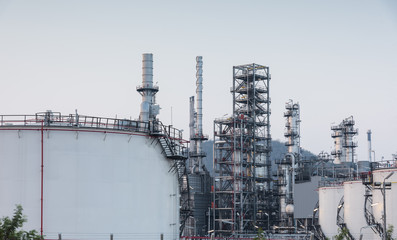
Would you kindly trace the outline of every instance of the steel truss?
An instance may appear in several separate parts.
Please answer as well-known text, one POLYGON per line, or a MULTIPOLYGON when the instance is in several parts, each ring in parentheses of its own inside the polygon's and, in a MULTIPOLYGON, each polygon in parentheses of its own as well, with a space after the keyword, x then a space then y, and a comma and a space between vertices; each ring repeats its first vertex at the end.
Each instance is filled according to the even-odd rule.
POLYGON ((213 206, 215 233, 218 236, 238 235, 256 232, 259 226, 266 230, 269 226, 269 219, 272 196, 270 192, 271 186, 271 165, 270 158, 271 146, 270 123, 270 108, 269 85, 270 78, 269 67, 253 64, 233 67, 233 86, 231 90, 233 97, 233 115, 228 118, 214 120, 214 163, 217 175, 215 178, 213 206))

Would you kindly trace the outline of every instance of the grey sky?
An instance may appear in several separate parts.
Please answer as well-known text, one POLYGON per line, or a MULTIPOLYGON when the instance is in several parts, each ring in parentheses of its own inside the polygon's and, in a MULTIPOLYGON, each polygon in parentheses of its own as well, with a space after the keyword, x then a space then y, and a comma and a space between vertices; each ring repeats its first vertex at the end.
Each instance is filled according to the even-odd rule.
POLYGON ((49 109, 67 114, 72 113, 77 108, 80 114, 124 118, 137 118, 139 114, 140 96, 134 89, 141 81, 141 54, 147 52, 154 53, 154 80, 160 87, 157 99, 162 108, 160 118, 166 124, 171 124, 171 105, 173 109, 173 125, 185 129, 185 138, 188 138, 189 96, 195 95, 195 57, 202 54, 204 63, 204 97, 203 106, 205 133, 212 137, 213 120, 232 111, 232 99, 229 90, 232 83, 232 66, 255 62, 270 67, 272 78, 270 87, 272 103, 271 130, 274 139, 284 140, 283 134, 285 121, 283 115, 285 102, 292 99, 301 103, 302 133, 301 146, 318 154, 322 149, 329 152, 333 146, 330 129, 331 123, 338 123, 353 114, 360 133, 358 137, 358 156, 360 160, 367 160, 366 130, 373 129, 373 147, 379 160, 383 156, 388 160, 397 150, 397 3, 393 1, 369 1, 365 0, 341 1, 134 1, 100 1, 96 0, 40 1, 20 1, 0 0, 0 103, 1 114, 29 114, 49 109))

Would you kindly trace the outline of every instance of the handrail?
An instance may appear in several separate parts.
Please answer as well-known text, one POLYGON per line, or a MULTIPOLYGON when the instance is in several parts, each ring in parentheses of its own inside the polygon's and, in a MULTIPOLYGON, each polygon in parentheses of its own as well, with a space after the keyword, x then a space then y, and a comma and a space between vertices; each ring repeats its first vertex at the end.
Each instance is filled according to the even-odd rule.
POLYGON ((29 127, 40 126, 44 122, 44 126, 59 127, 91 128, 102 129, 107 129, 132 132, 154 133, 158 132, 167 135, 173 140, 177 140, 182 142, 186 142, 183 138, 182 131, 171 126, 165 126, 159 121, 154 121, 144 122, 137 120, 123 119, 91 116, 85 115, 75 114, 63 115, 58 112, 50 112, 37 113, 33 115, 0 115, 0 129, 3 127, 16 127, 20 126, 29 127))

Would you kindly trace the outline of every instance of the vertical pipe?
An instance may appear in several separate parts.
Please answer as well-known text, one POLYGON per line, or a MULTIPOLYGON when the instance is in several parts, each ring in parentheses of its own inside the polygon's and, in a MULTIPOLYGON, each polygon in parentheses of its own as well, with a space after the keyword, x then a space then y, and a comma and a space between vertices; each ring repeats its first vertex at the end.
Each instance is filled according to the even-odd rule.
MULTIPOLYGON (((236 218, 236 191, 236 187, 235 183, 237 175, 235 169, 236 171, 236 159, 237 153, 236 148, 237 138, 235 132, 237 128, 237 117, 235 116, 236 108, 236 102, 235 104, 236 95, 235 91, 236 87, 236 67, 233 66, 233 117, 233 131, 234 129, 233 136, 233 147, 232 151, 233 157, 232 161, 233 161, 232 167, 233 179, 233 216, 232 218, 234 223, 237 223, 236 218)), ((233 234, 237 228, 237 224, 233 224, 232 229, 233 227, 233 234)))
MULTIPOLYGON (((190 150, 191 152, 195 152, 197 147, 196 146, 196 141, 192 140, 192 139, 196 133, 195 128, 195 119, 194 100, 194 96, 191 96, 190 99, 190 120, 189 124, 190 132, 190 140, 191 138, 190 145, 190 150)), ((190 172, 193 173, 194 168, 196 164, 193 157, 189 157, 189 164, 190 172)))
MULTIPOLYGON (((214 230, 213 234, 217 233, 216 232, 216 226, 215 219, 216 215, 215 213, 216 203, 215 199, 216 193, 216 174, 212 179, 212 190, 211 188, 212 194, 212 200, 211 204, 212 210, 212 223, 213 225, 212 230, 214 230)), ((215 133, 217 129, 216 130, 216 125, 214 121, 213 128, 214 137, 213 152, 213 160, 214 172, 218 171, 217 170, 216 157, 217 152, 215 150, 216 139, 216 135, 215 133)), ((222 129, 219 129, 219 133, 221 130, 222 129)), ((219 180, 221 179, 219 178, 218 178, 219 180)))
POLYGON ((208 229, 208 233, 210 233, 211 228, 210 227, 211 223, 210 225, 211 213, 211 208, 209 208, 208 211, 208 227, 207 225, 208 229))
POLYGON ((388 178, 386 177, 383 182, 382 190, 381 190, 383 194, 383 240, 387 240, 387 236, 386 219, 386 195, 385 180, 388 178))
POLYGON ((372 134, 371 130, 368 130, 367 132, 368 148, 368 158, 369 162, 372 162, 372 148, 371 144, 372 146, 371 141, 372 141, 371 138, 371 134, 372 134))
MULTIPOLYGON (((196 59, 196 87, 197 85, 196 90, 197 100, 196 98, 197 104, 197 118, 196 122, 197 126, 196 134, 200 137, 202 137, 203 133, 202 128, 202 92, 203 88, 202 81, 203 83, 202 72, 203 72, 202 68, 203 64, 202 60, 202 56, 197 56, 196 59)), ((197 147, 197 153, 201 153, 202 151, 202 147, 201 143, 202 143, 199 139, 196 143, 197 147)), ((201 165, 202 165, 201 161, 201 157, 200 157, 196 160, 198 160, 199 169, 201 169, 201 165)))
POLYGON ((41 221, 40 234, 42 238, 43 236, 43 194, 44 172, 44 155, 43 151, 44 149, 43 138, 44 140, 43 133, 44 129, 43 128, 43 120, 41 123, 41 221))

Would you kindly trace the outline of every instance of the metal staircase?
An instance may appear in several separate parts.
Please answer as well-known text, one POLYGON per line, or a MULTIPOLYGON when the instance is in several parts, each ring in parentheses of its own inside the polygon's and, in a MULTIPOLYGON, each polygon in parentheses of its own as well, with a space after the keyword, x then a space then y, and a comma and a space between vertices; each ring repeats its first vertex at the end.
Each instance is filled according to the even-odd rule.
POLYGON ((355 240, 355 239, 350 232, 345 222, 344 221, 344 210, 343 212, 344 206, 344 197, 343 195, 339 203, 337 210, 337 217, 336 222, 339 227, 341 230, 341 231, 345 230, 347 234, 348 239, 351 240, 355 240))
POLYGON ((383 234, 383 229, 381 224, 377 222, 376 222, 375 218, 373 214, 372 203, 373 205, 372 196, 372 185, 368 184, 365 184, 366 187, 365 192, 364 211, 365 218, 368 225, 368 226, 372 226, 371 228, 375 234, 376 232, 381 238, 383 234))
POLYGON ((189 181, 187 175, 186 159, 188 158, 187 146, 186 145, 187 142, 182 139, 182 133, 181 131, 170 126, 165 126, 159 121, 157 121, 152 123, 150 134, 154 138, 154 142, 157 139, 162 149, 162 154, 164 154, 166 158, 170 159, 172 161, 172 165, 169 171, 177 174, 179 186, 180 200, 180 235, 182 235, 185 225, 186 221, 189 217, 193 215, 192 203, 190 195, 189 181))
POLYGON ((312 217, 313 223, 312 223, 314 230, 314 235, 316 239, 321 240, 326 240, 327 238, 323 232, 319 223, 319 219, 317 215, 319 211, 319 201, 318 201, 315 206, 315 207, 313 211, 313 219, 312 217))

